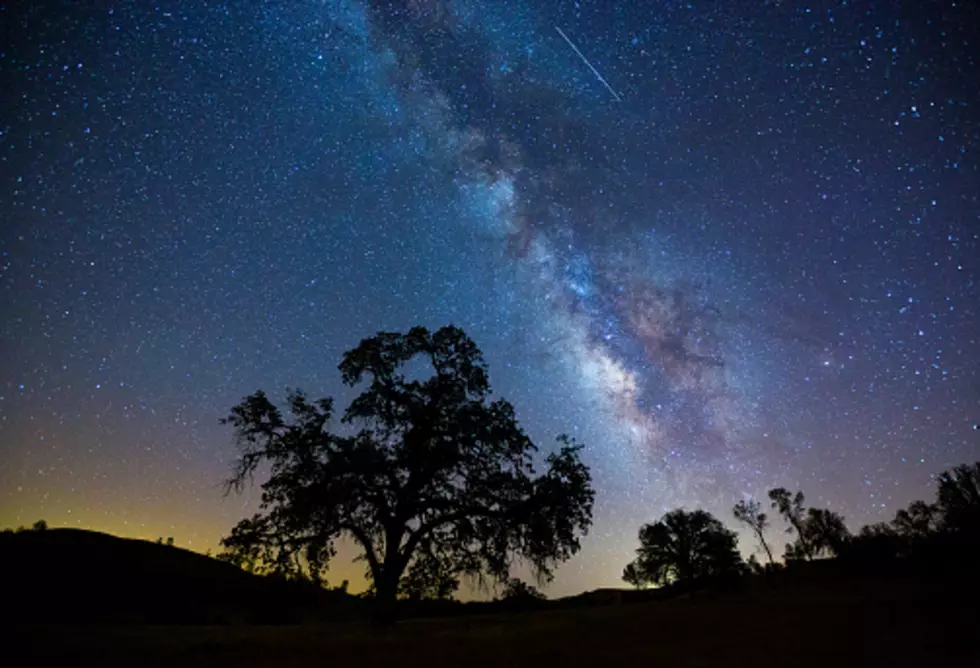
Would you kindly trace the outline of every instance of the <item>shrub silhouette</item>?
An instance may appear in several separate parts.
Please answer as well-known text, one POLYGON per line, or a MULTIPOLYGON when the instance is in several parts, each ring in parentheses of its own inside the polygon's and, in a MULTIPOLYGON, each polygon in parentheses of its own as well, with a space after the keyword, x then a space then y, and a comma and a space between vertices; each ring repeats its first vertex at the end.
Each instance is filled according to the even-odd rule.
POLYGON ((536 588, 517 578, 511 578, 506 583, 500 600, 511 602, 521 602, 545 600, 546 596, 536 588))

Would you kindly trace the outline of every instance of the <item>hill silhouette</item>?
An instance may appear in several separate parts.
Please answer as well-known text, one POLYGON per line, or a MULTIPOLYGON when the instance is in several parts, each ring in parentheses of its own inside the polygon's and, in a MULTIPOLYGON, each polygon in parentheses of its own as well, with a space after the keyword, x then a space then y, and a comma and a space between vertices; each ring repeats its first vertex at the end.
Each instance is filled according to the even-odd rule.
POLYGON ((283 623, 348 618, 362 606, 359 600, 340 591, 329 591, 304 583, 250 574, 228 563, 178 547, 136 539, 126 539, 99 532, 68 528, 0 534, 0 587, 4 599, 3 614, 15 622, 199 624, 244 623, 283 623))
POLYGON ((944 571, 914 576, 889 570, 862 575, 827 560, 748 580, 735 586, 682 593, 604 589, 585 594, 575 600, 537 602, 532 610, 508 610, 500 606, 456 607, 457 610, 494 612, 407 619, 381 631, 366 624, 230 625, 219 626, 39 625, 18 628, 18 637, 36 665, 66 665, 80 657, 105 665, 307 666, 323 662, 434 668, 442 666, 590 666, 612 664, 685 666, 774 667, 977 665, 980 651, 973 640, 978 623, 975 582, 944 571))

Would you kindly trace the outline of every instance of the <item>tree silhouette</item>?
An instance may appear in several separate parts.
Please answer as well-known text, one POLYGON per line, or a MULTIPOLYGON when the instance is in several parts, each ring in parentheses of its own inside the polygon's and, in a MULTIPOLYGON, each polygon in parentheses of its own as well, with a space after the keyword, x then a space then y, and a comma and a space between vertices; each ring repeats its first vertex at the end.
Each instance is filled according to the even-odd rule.
POLYGON ((980 461, 971 465, 967 464, 956 466, 952 470, 941 473, 938 480, 937 504, 943 514, 943 527, 948 531, 964 533, 972 533, 980 531, 980 461))
POLYGON ((346 353, 339 367, 345 384, 352 387, 366 380, 366 388, 351 401, 343 416, 344 434, 327 429, 333 414, 332 398, 311 402, 300 391, 289 394, 290 421, 259 391, 235 406, 225 422, 233 426, 242 452, 229 483, 229 489, 241 489, 263 462, 270 466, 270 477, 263 485, 261 513, 240 523, 223 544, 295 570, 304 564, 326 567, 338 538, 349 537, 360 548, 376 597, 386 608, 395 600, 403 574, 416 568, 421 581, 431 558, 439 562, 440 576, 477 575, 505 582, 514 557, 523 558, 541 579, 550 579, 554 566, 579 551, 580 537, 589 528, 594 497, 589 470, 579 459, 580 445, 561 435, 557 451, 545 458, 546 470, 538 476, 532 457, 538 448, 518 425, 510 403, 491 399, 486 367, 477 346, 458 328, 449 326, 432 333, 418 326, 406 334, 381 332, 346 353), (417 373, 420 359, 434 372, 427 380, 408 377, 405 367, 417 373))
POLYGON ((766 514, 761 511, 761 504, 754 500, 745 501, 741 500, 733 508, 734 517, 739 521, 749 526, 754 532, 767 555, 770 565, 774 565, 774 559, 771 551, 765 539, 764 532, 768 525, 768 518, 766 514))
POLYGON ((952 563, 972 560, 980 543, 977 535, 980 530, 980 462, 970 465, 961 465, 939 474, 936 504, 914 501, 905 509, 899 509, 890 525, 878 524, 864 527, 847 545, 847 557, 881 561, 898 557, 912 558, 919 563, 943 564, 946 569, 952 563))
POLYGON ((809 508, 803 528, 809 552, 811 558, 819 556, 837 556, 841 554, 851 537, 841 515, 827 509, 809 508))
POLYGON ((804 508, 805 497, 802 492, 798 492, 794 495, 784 488, 771 489, 768 494, 773 509, 777 510, 790 525, 788 532, 796 531, 797 535, 796 545, 787 545, 785 556, 787 560, 812 558, 812 551, 806 535, 804 508))
POLYGON ((892 524, 897 533, 908 540, 919 541, 926 539, 936 533, 940 527, 941 512, 938 506, 919 500, 911 502, 907 509, 898 510, 892 524))
POLYGON ((700 509, 690 512, 680 509, 666 513, 657 523, 642 526, 639 532, 640 546, 637 550, 637 557, 626 569, 638 583, 663 585, 675 582, 687 585, 699 580, 738 572, 742 564, 741 557, 737 550, 737 536, 709 513, 700 509))
POLYGON ((859 533, 851 539, 837 556, 848 559, 874 563, 891 560, 903 554, 908 541, 892 525, 882 522, 865 526, 860 529, 859 533))
POLYGON ((36 521, 32 526, 32 531, 44 531, 48 529, 47 522, 43 519, 36 521))

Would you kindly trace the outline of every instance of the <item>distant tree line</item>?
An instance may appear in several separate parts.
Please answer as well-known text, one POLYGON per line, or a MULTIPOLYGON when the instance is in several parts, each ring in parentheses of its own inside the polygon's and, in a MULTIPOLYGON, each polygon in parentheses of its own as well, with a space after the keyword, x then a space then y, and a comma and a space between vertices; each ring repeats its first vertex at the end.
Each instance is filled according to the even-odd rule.
POLYGON ((31 527, 20 526, 15 529, 5 528, 3 533, 21 533, 29 531, 33 531, 38 532, 48 530, 48 524, 43 518, 34 523, 31 527))
POLYGON ((669 512, 657 522, 641 526, 636 559, 626 566, 622 575, 624 581, 636 587, 673 584, 688 586, 713 579, 753 572, 761 573, 799 562, 830 558, 852 563, 877 563, 919 559, 932 560, 976 556, 980 542, 980 461, 971 465, 961 465, 939 474, 936 500, 932 503, 914 501, 905 509, 899 510, 893 520, 862 527, 857 534, 851 534, 840 514, 824 508, 806 507, 804 493, 775 487, 768 494, 771 508, 784 519, 795 539, 785 545, 782 565, 776 562, 766 537, 769 519, 760 502, 753 500, 740 501, 733 508, 733 517, 751 529, 767 557, 765 566, 752 556, 746 563, 738 552, 736 535, 710 514, 702 510, 689 512, 682 509, 669 512))

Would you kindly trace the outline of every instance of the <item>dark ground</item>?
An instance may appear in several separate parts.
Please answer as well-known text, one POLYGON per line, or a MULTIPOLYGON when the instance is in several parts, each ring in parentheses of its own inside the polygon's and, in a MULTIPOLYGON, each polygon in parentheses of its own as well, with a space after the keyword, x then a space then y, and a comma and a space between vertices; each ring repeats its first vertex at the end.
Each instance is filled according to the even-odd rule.
POLYGON ((247 666, 375 665, 398 666, 610 666, 623 663, 668 666, 831 666, 906 666, 979 665, 977 588, 959 586, 956 580, 933 575, 927 579, 877 575, 860 577, 818 573, 801 577, 768 579, 736 591, 669 600, 521 613, 406 620, 387 630, 376 630, 360 622, 273 626, 239 625, 213 626, 121 626, 37 625, 15 627, 17 652, 44 665, 66 665, 81 657, 98 660, 94 665, 247 666))

